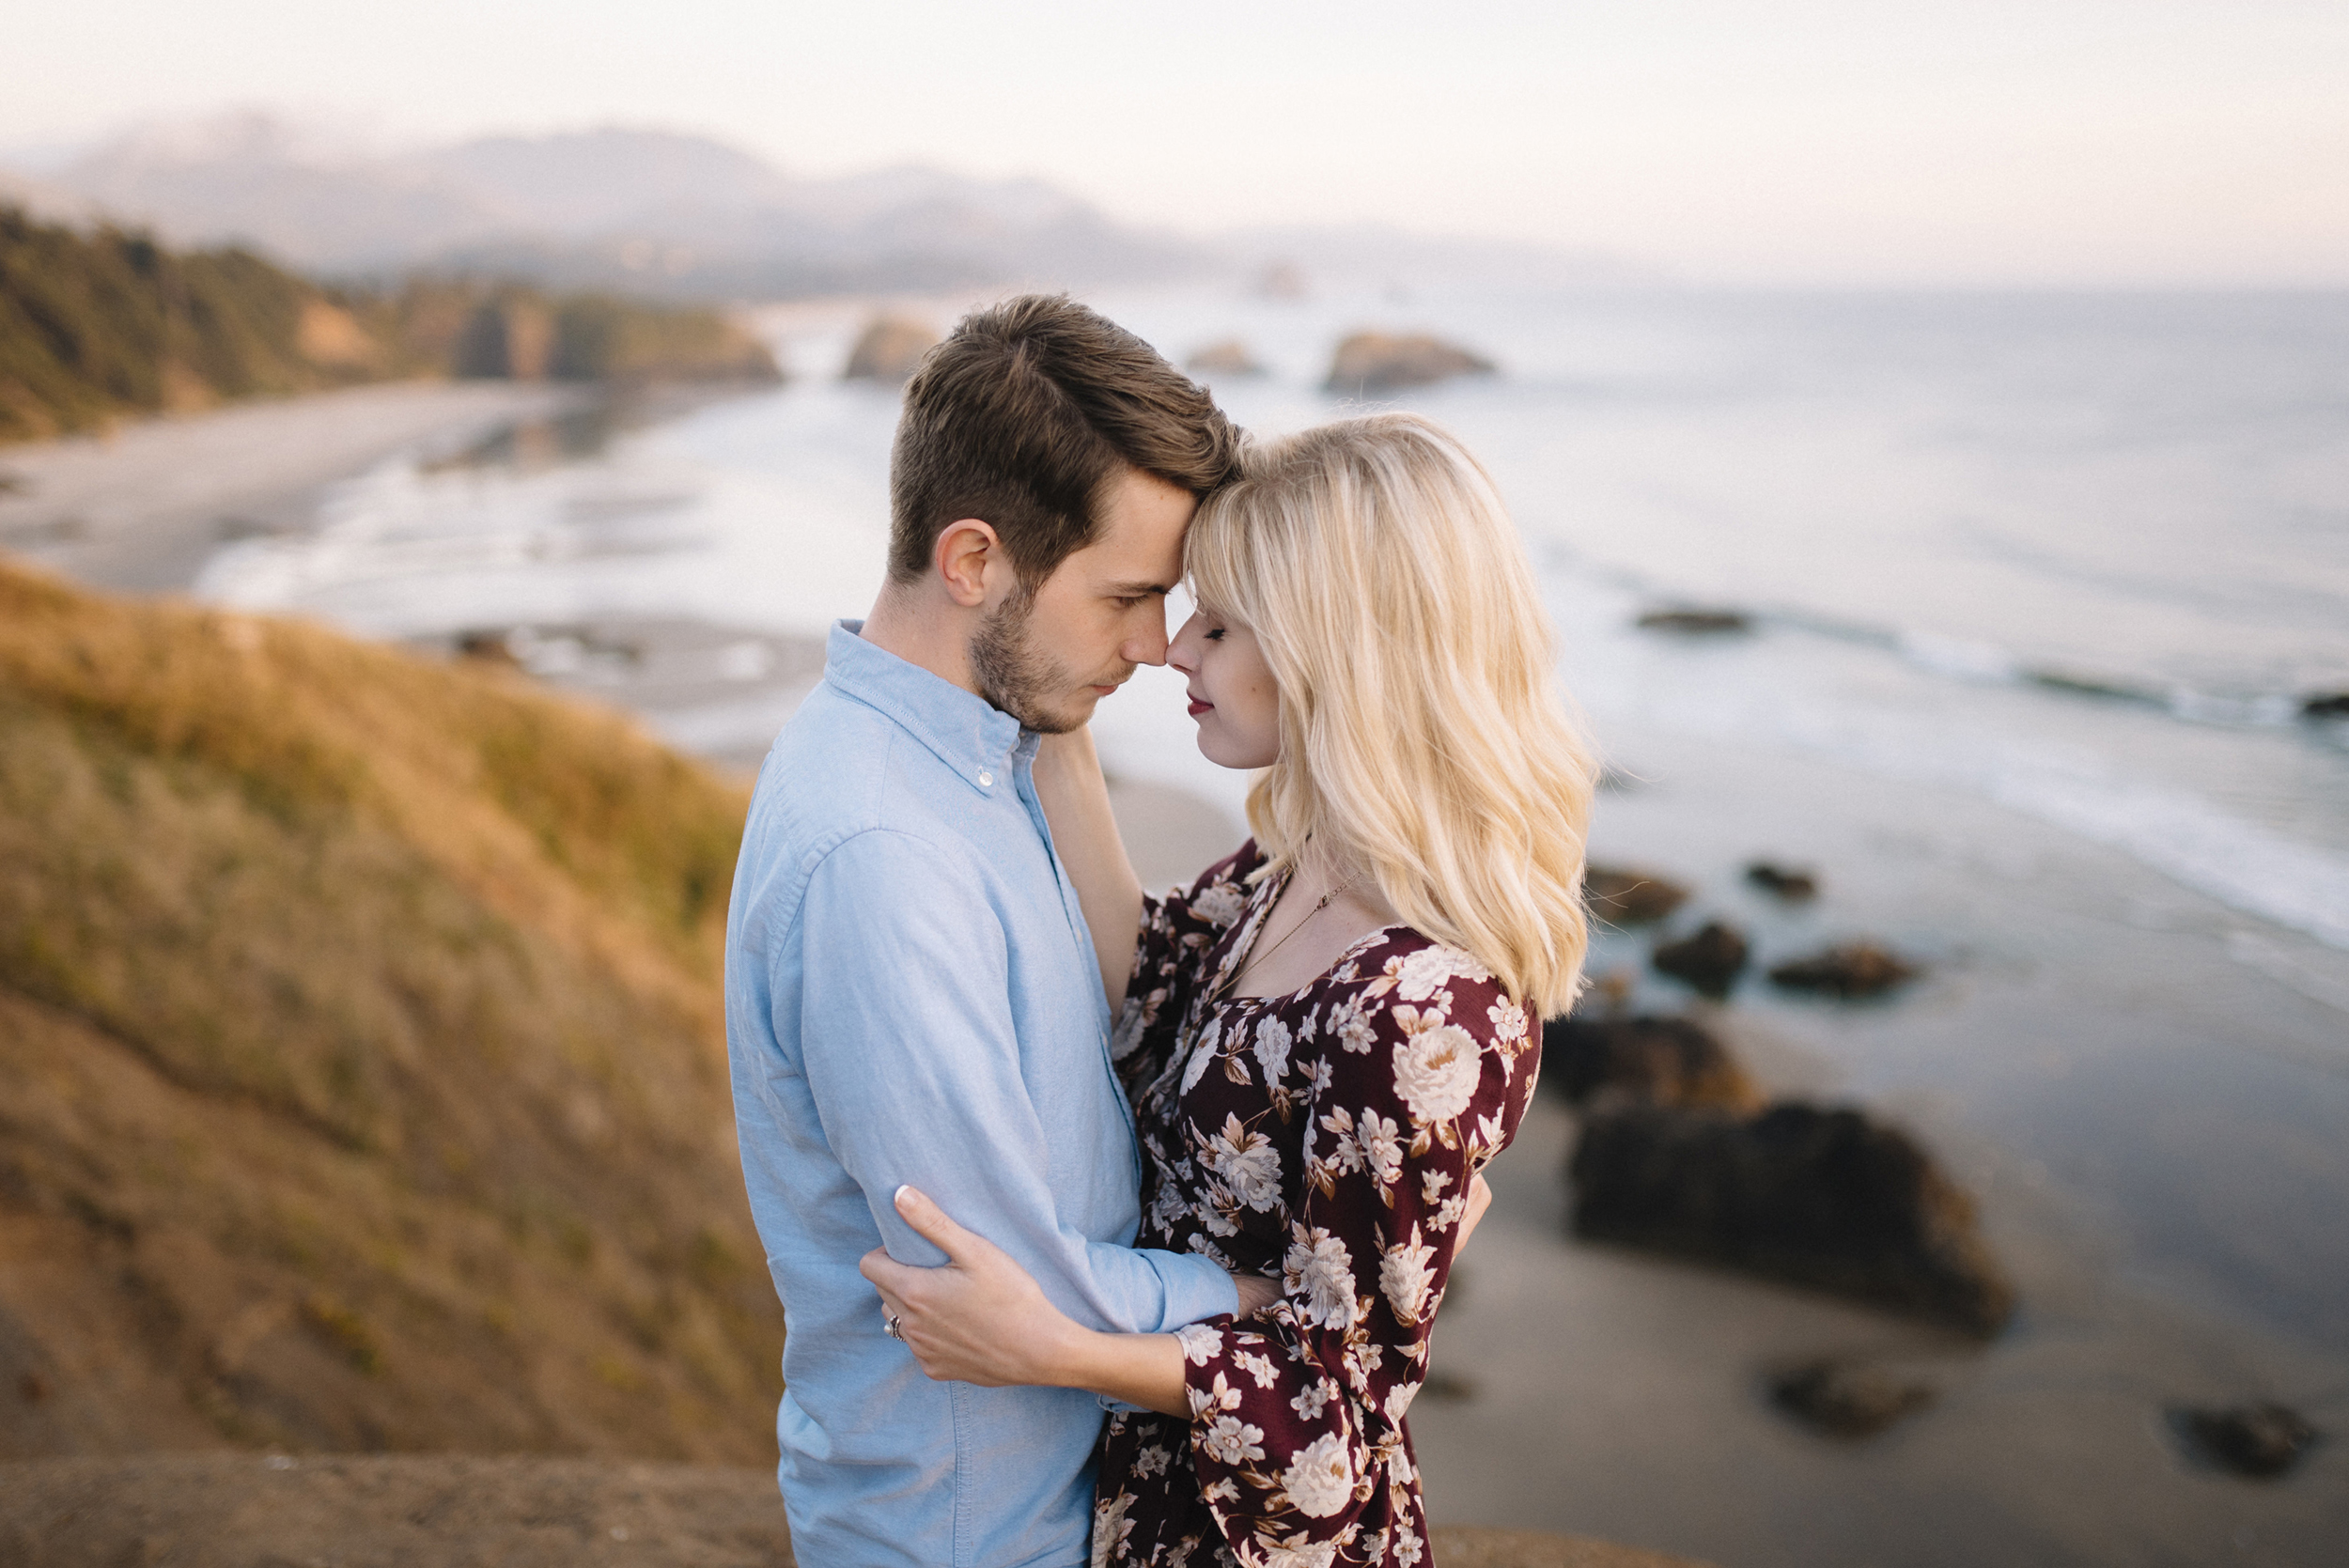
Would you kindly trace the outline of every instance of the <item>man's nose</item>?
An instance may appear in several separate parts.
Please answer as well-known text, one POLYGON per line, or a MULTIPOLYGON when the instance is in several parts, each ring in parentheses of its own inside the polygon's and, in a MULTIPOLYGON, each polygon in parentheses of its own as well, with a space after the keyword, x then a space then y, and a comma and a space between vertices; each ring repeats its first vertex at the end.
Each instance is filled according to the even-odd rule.
POLYGON ((1128 638, 1120 650, 1121 656, 1132 662, 1159 666, 1166 664, 1169 641, 1165 622, 1163 602, 1146 614, 1142 629, 1128 638))

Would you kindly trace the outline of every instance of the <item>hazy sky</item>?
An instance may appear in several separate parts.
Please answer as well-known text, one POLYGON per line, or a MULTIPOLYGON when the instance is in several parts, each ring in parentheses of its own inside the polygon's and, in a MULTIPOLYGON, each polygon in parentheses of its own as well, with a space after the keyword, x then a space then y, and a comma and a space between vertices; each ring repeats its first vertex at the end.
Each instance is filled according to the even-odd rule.
POLYGON ((1246 223, 1362 218, 1604 248, 1662 262, 1691 277, 1751 281, 2349 285, 2349 0, 1961 0, 1925 5, 1712 0, 1187 1, 1179 5, 840 0, 823 7, 762 0, 411 0, 366 7, 331 0, 20 0, 0 59, 0 148, 52 145, 144 117, 253 104, 333 113, 408 140, 614 122, 712 132, 808 174, 910 161, 1054 179, 1124 217, 1201 229, 1246 223))

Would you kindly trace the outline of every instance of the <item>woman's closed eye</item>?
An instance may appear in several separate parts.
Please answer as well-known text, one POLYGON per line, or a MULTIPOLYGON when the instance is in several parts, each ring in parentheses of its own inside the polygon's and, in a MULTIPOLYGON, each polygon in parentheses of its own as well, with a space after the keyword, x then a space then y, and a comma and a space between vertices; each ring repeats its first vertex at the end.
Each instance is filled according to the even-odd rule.
POLYGON ((1204 640, 1211 642, 1221 641, 1225 635, 1225 629, 1218 627, 1208 629, 1202 633, 1204 640))

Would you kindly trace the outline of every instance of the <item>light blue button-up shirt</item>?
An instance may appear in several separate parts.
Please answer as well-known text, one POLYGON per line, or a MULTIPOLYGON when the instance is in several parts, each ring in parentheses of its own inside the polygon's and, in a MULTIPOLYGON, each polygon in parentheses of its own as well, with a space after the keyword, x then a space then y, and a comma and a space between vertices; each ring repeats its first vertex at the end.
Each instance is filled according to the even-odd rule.
POLYGON ((1108 1009, 1079 900, 1054 855, 1030 772, 1038 737, 981 699, 863 640, 848 621, 831 629, 825 678, 780 735, 762 769, 746 827, 730 911, 725 986, 734 1093, 749 1198, 786 1316, 779 1474, 799 1560, 829 1568, 1074 1568, 1087 1560, 1098 1401, 1084 1391, 931 1382, 884 1328, 879 1297, 857 1264, 877 1244, 910 1265, 945 1261, 896 1216, 891 1195, 909 1182, 1019 1260, 1063 1312, 1097 1329, 1159 1333, 1237 1307, 1230 1277, 1197 1255, 1129 1250, 1139 1224, 1139 1159, 1128 1107, 1110 1067, 1108 1009))

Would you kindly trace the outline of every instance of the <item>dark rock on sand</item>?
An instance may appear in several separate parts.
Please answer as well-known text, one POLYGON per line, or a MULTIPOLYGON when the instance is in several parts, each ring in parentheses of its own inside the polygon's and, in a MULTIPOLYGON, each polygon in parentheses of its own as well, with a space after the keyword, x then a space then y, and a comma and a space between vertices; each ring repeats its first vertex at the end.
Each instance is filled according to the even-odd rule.
POLYGON ((1769 1375, 1766 1387, 1772 1406, 1826 1436, 1856 1440, 1875 1436, 1908 1415, 1929 1405, 1937 1395, 1934 1387, 1869 1365, 1828 1359, 1805 1363, 1769 1375))
POLYGON ((1684 635, 1715 635, 1746 633, 1751 630, 1750 619, 1744 613, 1734 610, 1719 609, 1677 608, 1649 611, 1639 615, 1636 624, 1640 629, 1684 635))
POLYGON ((1416 1400, 1439 1403, 1465 1403, 1478 1398, 1479 1387, 1474 1380, 1460 1374, 1436 1370, 1429 1373, 1423 1381, 1416 1400))
POLYGON ((1745 868, 1744 876, 1748 883, 1788 902, 1805 902, 1816 896, 1818 890, 1817 877, 1813 872, 1784 867, 1769 862, 1754 862, 1745 868))
POLYGON ((1918 977, 1920 969, 1873 942, 1859 941, 1832 947, 1807 957, 1783 963, 1768 970, 1768 978, 1781 987, 1823 992, 1847 1000, 1874 997, 1918 977))
POLYGON ((1647 924, 1666 917, 1688 897, 1688 889, 1658 875, 1638 869, 1586 865, 1584 883, 1584 901, 1594 916, 1615 925, 1626 926, 1647 924))
POLYGON ((1227 338, 1202 348, 1190 356, 1185 367, 1194 373, 1213 377, 1256 377, 1265 374, 1265 367, 1254 360, 1244 342, 1237 338, 1227 338))
POLYGON ((1587 1238, 1657 1250, 1809 1286, 1988 1335, 2012 1314, 2015 1295, 1980 1235, 1973 1203, 1909 1137, 1854 1111, 1784 1101, 1750 1119, 1712 1110, 1629 1105, 1595 1111, 1587 1118, 1569 1162, 1573 1232, 1587 1238))
POLYGON ((2349 691, 2310 694, 2302 701, 2300 711, 2303 718, 2312 720, 2334 719, 2349 719, 2349 691))
POLYGON ((911 375, 925 353, 940 340, 937 334, 928 324, 904 318, 879 315, 866 325, 854 346, 843 372, 843 380, 862 380, 886 383, 902 382, 911 375))
POLYGON ((474 629, 459 632, 454 642, 455 652, 459 658, 484 663, 521 668, 521 660, 514 650, 505 630, 474 629))
POLYGON ((1413 386, 1437 383, 1461 375, 1492 374, 1498 366, 1477 354, 1425 334, 1392 334, 1360 331, 1343 339, 1336 350, 1323 390, 1357 396, 1378 394, 1413 386))
POLYGON ((1560 1090, 1569 1103, 1579 1106, 1621 1100, 1678 1107, 1709 1107, 1743 1110, 1760 1104, 1760 1092, 1722 1044, 1693 1019, 1669 1016, 1639 1015, 1615 1017, 1566 1017, 1547 1021, 1543 1033, 1543 1085, 1560 1090))
POLYGON ((2238 1474, 2260 1479, 2277 1479, 2293 1469, 2321 1435, 2295 1410, 2279 1404, 2265 1403, 2229 1408, 2179 1408, 2170 1412, 2172 1425, 2201 1457, 2238 1474))
POLYGON ((1749 960, 1750 949, 1746 937, 1728 924, 1716 921, 1707 923, 1691 936, 1658 946, 1651 955, 1651 963, 1657 970, 1689 985, 1701 994, 1717 1000, 1726 997, 1749 960))

